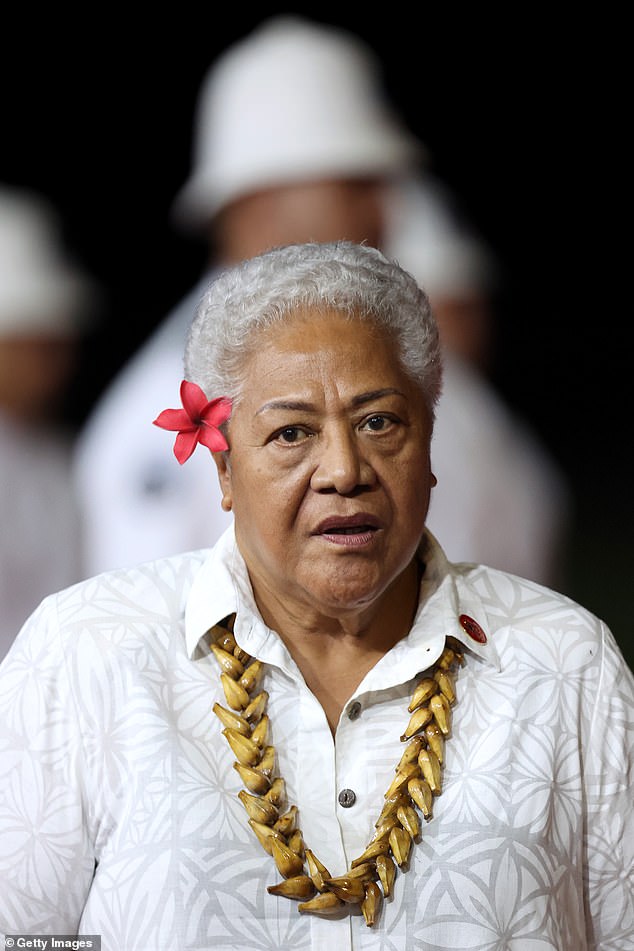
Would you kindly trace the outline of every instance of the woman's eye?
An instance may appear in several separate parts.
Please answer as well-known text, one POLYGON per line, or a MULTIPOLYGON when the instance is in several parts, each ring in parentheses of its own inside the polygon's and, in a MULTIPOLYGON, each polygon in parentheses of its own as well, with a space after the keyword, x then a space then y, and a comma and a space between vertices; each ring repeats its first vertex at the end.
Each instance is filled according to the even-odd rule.
POLYGON ((302 441, 307 438, 308 434, 301 428, 293 426, 289 426, 277 432, 274 438, 279 441, 289 444, 295 444, 302 441))
POLYGON ((385 430, 394 424, 394 420, 386 416, 377 414, 369 417, 363 423, 362 427, 373 432, 380 432, 385 430))

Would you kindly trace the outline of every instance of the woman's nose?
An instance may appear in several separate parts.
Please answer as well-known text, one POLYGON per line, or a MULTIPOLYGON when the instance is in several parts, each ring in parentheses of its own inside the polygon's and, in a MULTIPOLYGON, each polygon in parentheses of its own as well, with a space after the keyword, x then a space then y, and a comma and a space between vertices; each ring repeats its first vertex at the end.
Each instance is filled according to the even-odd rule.
POLYGON ((355 433, 346 426, 339 426, 332 432, 320 434, 317 463, 311 479, 311 487, 316 491, 335 491, 341 494, 348 494, 363 486, 371 485, 375 478, 373 469, 363 452, 355 433))

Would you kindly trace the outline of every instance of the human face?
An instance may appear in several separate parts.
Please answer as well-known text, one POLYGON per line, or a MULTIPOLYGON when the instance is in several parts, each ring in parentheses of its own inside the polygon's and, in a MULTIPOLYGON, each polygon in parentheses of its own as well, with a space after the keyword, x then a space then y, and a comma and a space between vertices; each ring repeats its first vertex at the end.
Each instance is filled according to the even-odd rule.
POLYGON ((61 403, 69 385, 77 357, 77 343, 72 337, 38 334, 33 336, 0 336, 0 405, 15 418, 40 422, 55 418, 61 407, 61 403))
POLYGON ((353 178, 306 181, 275 185, 243 196, 222 210, 215 223, 214 248, 224 261, 237 261, 251 257, 275 246, 308 241, 322 242, 343 239, 360 243, 364 241, 379 248, 382 244, 384 209, 383 187, 378 180, 353 178))
POLYGON ((343 612, 367 611, 411 562, 421 537, 434 478, 430 470, 431 419, 420 391, 401 368, 389 334, 364 322, 328 312, 306 312, 263 332, 247 362, 244 395, 236 404, 230 422, 228 464, 217 458, 225 503, 233 508, 238 544, 247 565, 256 596, 334 617, 343 612))

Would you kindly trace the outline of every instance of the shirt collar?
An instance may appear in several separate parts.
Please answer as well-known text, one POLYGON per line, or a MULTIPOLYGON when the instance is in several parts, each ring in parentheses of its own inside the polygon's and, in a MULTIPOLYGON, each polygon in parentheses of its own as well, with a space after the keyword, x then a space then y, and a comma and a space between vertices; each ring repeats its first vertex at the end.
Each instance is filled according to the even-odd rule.
MULTIPOLYGON (((246 566, 237 545, 232 524, 226 530, 209 554, 194 579, 185 610, 186 646, 189 658, 196 659, 199 642, 212 626, 232 614, 237 614, 234 632, 240 645, 249 653, 269 662, 275 659, 282 667, 285 649, 280 638, 266 627, 259 614, 254 598, 246 566)), ((409 636, 400 642, 406 650, 423 648, 430 652, 431 664, 436 659, 446 636, 452 636, 468 649, 499 670, 500 662, 490 634, 485 607, 460 567, 449 562, 438 542, 427 530, 419 548, 419 556, 425 565, 418 609, 409 636)))
POLYGON ((486 607, 469 579, 470 567, 450 562, 433 534, 428 529, 418 550, 427 567, 421 587, 421 598, 413 627, 414 631, 418 623, 424 623, 426 627, 433 625, 446 636, 451 636, 484 661, 500 670, 500 659, 493 642, 491 628, 486 607))
POLYGON ((231 614, 236 613, 240 602, 238 591, 246 585, 251 592, 246 567, 237 548, 233 524, 231 524, 221 536, 195 576, 187 600, 185 612, 185 636, 187 653, 191 659, 195 659, 198 645, 209 629, 231 614))

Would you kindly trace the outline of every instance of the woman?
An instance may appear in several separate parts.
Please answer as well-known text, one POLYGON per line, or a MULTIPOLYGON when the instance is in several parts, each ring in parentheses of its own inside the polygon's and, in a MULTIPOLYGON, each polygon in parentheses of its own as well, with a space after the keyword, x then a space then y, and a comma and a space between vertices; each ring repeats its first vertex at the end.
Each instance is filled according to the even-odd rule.
POLYGON ((420 949, 501 947, 571 949, 625 947, 633 938, 631 786, 633 679, 605 625, 581 607, 547 588, 483 566, 449 563, 424 524, 433 484, 430 443, 441 378, 437 331, 425 296, 411 277, 373 248, 344 243, 278 248, 228 270, 205 292, 186 347, 183 409, 161 412, 156 425, 176 431, 175 454, 184 463, 200 442, 211 450, 232 526, 212 550, 179 554, 132 570, 106 573, 47 599, 25 625, 2 669, 1 918, 5 931, 102 935, 102 949, 420 949))

